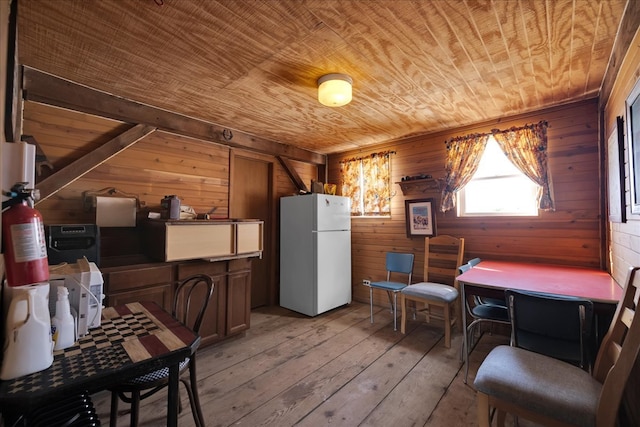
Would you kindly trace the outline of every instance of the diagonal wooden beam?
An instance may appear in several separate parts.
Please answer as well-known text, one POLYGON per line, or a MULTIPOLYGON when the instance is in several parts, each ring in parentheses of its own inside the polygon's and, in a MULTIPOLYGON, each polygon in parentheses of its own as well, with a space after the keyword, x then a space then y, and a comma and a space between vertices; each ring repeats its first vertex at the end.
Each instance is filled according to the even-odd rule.
POLYGON ((64 168, 45 179, 36 186, 40 193, 40 199, 35 203, 37 204, 59 191, 109 159, 128 148, 143 138, 155 131, 157 128, 147 125, 138 124, 94 150, 73 162, 64 168))
POLYGON ((325 164, 326 156, 296 147, 223 127, 218 125, 139 103, 103 92, 24 66, 23 71, 23 95, 24 99, 132 123, 148 124, 164 131, 238 148, 264 153, 275 156, 282 156, 316 165, 325 164))
POLYGON ((300 192, 309 192, 309 190, 296 171, 290 161, 286 158, 280 156, 276 156, 281 165, 291 180, 299 191, 300 192))

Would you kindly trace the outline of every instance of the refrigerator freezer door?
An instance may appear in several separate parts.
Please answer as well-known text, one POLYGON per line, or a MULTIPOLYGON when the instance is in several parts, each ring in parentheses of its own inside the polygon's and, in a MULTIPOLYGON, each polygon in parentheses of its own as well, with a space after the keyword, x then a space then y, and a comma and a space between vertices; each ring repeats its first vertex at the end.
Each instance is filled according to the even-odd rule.
POLYGON ((351 240, 349 231, 326 231, 315 233, 317 245, 317 262, 316 266, 317 282, 317 301, 316 314, 322 313, 351 302, 351 240))
POLYGON ((316 206, 316 231, 341 230, 350 230, 350 199, 346 197, 321 194, 314 194, 316 206))

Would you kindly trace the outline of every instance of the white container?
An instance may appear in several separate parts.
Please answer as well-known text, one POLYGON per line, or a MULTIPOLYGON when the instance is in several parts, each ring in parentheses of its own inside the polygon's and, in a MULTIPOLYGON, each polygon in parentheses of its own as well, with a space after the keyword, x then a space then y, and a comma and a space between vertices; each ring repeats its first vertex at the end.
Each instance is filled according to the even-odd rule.
POLYGON ((53 329, 53 339, 55 343, 54 350, 63 350, 71 346, 75 343, 76 339, 75 323, 71 312, 69 300, 69 292, 67 288, 63 286, 58 286, 57 291, 56 314, 51 320, 51 322, 53 329))
POLYGON ((49 283, 14 288, 11 297, 7 314, 5 328, 5 339, 2 364, 0 375, 0 380, 8 380, 44 370, 51 366, 53 361, 53 343, 51 337, 51 324, 46 300, 42 301, 43 289, 48 293, 49 283))

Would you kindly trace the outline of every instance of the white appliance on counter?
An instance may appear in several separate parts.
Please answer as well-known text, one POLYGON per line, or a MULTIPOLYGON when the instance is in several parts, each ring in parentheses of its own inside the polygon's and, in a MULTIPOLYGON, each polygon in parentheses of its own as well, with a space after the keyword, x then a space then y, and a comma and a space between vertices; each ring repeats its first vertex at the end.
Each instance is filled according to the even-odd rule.
POLYGON ((49 298, 49 308, 51 316, 55 316, 57 287, 62 286, 68 287, 70 306, 75 310, 77 317, 77 336, 82 337, 88 334, 89 330, 101 326, 102 302, 104 297, 103 290, 104 283, 102 275, 95 263, 88 261, 86 257, 77 259, 77 263, 69 264, 50 265, 50 295, 55 296, 49 298))
POLYGON ((351 302, 351 244, 350 221, 350 198, 323 194, 308 194, 296 196, 284 197, 280 199, 280 235, 281 239, 280 256, 280 306, 310 316, 314 316, 351 302))

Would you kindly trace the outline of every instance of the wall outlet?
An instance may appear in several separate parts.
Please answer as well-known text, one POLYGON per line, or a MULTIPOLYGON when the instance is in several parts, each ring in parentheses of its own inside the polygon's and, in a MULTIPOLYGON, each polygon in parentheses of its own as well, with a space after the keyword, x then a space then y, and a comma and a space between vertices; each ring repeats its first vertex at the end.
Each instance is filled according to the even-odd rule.
POLYGON ((367 279, 363 279, 363 285, 368 286, 370 286, 371 282, 371 281, 367 279))

